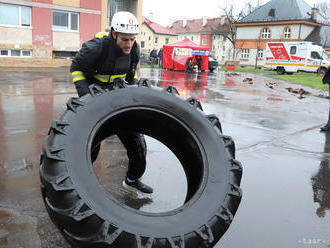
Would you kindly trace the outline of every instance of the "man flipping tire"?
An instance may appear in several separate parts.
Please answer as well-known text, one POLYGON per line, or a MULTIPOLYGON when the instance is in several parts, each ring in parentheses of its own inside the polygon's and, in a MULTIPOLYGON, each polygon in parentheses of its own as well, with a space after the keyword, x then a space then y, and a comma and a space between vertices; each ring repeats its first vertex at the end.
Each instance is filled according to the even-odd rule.
MULTIPOLYGON (((122 78, 131 84, 136 83, 136 71, 139 72, 139 61, 140 53, 136 38, 139 32, 138 22, 135 16, 129 12, 122 11, 114 14, 111 24, 111 33, 102 37, 93 39, 84 43, 82 47, 73 60, 70 70, 72 74, 74 83, 79 96, 81 97, 89 93, 89 85, 96 84, 102 88, 111 88, 114 80, 122 78)), ((129 160, 127 175, 123 183, 124 186, 132 188, 148 194, 152 193, 153 189, 139 180, 145 172, 146 164, 146 143, 143 135, 138 133, 122 132, 117 134, 126 149, 129 160)), ((95 144, 92 150, 92 160, 94 163, 100 148, 100 144, 95 144)))

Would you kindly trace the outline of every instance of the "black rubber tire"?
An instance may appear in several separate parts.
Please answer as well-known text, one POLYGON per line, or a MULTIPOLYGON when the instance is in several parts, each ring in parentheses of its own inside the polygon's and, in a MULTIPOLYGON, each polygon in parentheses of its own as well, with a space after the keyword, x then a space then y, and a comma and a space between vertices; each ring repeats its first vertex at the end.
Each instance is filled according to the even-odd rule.
POLYGON ((284 67, 278 67, 276 68, 277 74, 282 75, 286 72, 285 71, 284 67))
POLYGON ((118 247, 141 248, 162 247, 180 248, 213 247, 225 232, 231 223, 239 205, 242 193, 239 187, 242 174, 242 166, 235 158, 235 145, 230 137, 222 135, 220 122, 216 116, 203 114, 201 105, 194 97, 183 101, 177 94, 177 90, 170 85, 163 89, 151 86, 146 80, 136 86, 115 87, 112 91, 102 89, 96 86, 90 87, 91 93, 79 99, 71 98, 67 104, 67 109, 59 121, 54 121, 44 142, 40 168, 41 190, 46 208, 52 220, 73 247, 118 247), (145 134, 160 140, 178 157, 186 173, 188 189, 185 205, 171 211, 157 214, 144 212, 130 208, 112 197, 100 184, 93 172, 90 155, 90 147, 122 128, 145 134), (130 125, 134 119, 134 128, 130 125))
POLYGON ((324 67, 321 67, 317 70, 317 74, 320 75, 324 76, 326 74, 327 70, 328 69, 324 67))

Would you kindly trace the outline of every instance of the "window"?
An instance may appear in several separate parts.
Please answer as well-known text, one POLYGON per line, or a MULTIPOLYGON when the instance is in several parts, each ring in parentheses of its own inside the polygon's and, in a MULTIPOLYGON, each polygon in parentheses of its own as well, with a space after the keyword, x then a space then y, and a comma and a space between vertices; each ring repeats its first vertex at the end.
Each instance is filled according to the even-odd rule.
POLYGON ((25 57, 31 57, 31 51, 29 50, 23 50, 22 52, 22 56, 25 57))
POLYGON ((225 52, 226 48, 226 46, 223 46, 223 50, 222 48, 223 52, 225 52))
POLYGON ((144 48, 145 46, 145 42, 143 41, 141 41, 141 48, 144 48))
POLYGON ((169 38, 165 38, 165 44, 169 44, 169 38))
POLYGON ((191 41, 195 40, 194 39, 193 35, 191 38, 191 41))
POLYGON ((21 51, 19 50, 11 50, 11 55, 9 56, 16 57, 21 56, 21 51))
POLYGON ((241 58, 244 59, 248 59, 249 57, 249 49, 242 49, 241 52, 241 58))
POLYGON ((58 11, 53 11, 53 29, 56 30, 74 31, 78 31, 79 30, 78 23, 79 22, 77 13, 66 12, 58 11))
POLYGON ((0 4, 0 25, 5 25, 23 27, 30 27, 31 25, 31 8, 29 7, 15 5, 5 4, 0 4))
POLYGON ((149 36, 148 38, 149 42, 151 40, 151 36, 149 36))
POLYGON ((226 36, 223 36, 223 42, 225 42, 227 38, 226 36))
POLYGON ((257 58, 259 58, 259 59, 263 58, 264 50, 262 49, 258 49, 257 52, 257 58))
POLYGON ((273 8, 272 7, 268 13, 268 16, 275 17, 275 9, 273 8))
POLYGON ((202 39, 202 45, 207 45, 207 39, 202 39))
POLYGON ((284 30, 284 39, 290 39, 291 37, 291 29, 288 27, 287 26, 284 30))
POLYGON ((74 56, 75 56, 77 52, 71 51, 53 51, 53 57, 56 58, 74 58, 74 56))
POLYGON ((8 56, 9 55, 9 51, 7 50, 0 50, 0 56, 8 56))
POLYGON ((15 49, 9 50, 11 49, 0 49, 0 57, 32 57, 32 53, 31 50, 21 50, 15 49))
POLYGON ((291 46, 290 50, 290 54, 296 54, 297 48, 296 46, 291 46))
POLYGON ((221 59, 222 63, 225 59, 225 56, 222 56, 221 59))
POLYGON ((158 41, 158 37, 155 37, 155 41, 154 41, 157 45, 158 41))
POLYGON ((263 28, 262 31, 261 35, 261 39, 270 39, 271 37, 271 32, 269 28, 263 28))
POLYGON ((311 54, 311 58, 314 59, 322 59, 322 58, 318 52, 314 51, 312 51, 311 54))

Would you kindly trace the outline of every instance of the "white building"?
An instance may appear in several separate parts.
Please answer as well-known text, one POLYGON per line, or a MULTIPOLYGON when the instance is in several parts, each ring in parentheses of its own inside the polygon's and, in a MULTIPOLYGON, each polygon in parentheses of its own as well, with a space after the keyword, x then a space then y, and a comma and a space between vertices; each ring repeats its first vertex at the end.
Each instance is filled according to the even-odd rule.
MULTIPOLYGON (((310 7, 304 0, 272 0, 260 7, 247 16, 236 23, 235 22, 236 32, 236 37, 235 48, 239 49, 238 58, 241 65, 256 65, 260 66, 264 65, 264 51, 267 42, 282 41, 317 41, 317 30, 324 29, 327 20, 318 13, 318 9, 310 7)), ((330 38, 329 40, 329 49, 330 47, 330 38)), ((319 38, 320 42, 323 39, 319 38)))

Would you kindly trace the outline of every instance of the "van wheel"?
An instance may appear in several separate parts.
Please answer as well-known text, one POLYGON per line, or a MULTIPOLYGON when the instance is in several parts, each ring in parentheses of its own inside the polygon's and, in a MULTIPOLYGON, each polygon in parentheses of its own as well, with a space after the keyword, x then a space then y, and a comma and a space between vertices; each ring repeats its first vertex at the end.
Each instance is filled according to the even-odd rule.
POLYGON ((286 74, 291 75, 294 73, 292 72, 286 72, 286 74))
POLYGON ((277 67, 277 74, 282 75, 286 72, 285 71, 284 67, 277 67))
POLYGON ((94 85, 90 86, 90 93, 80 98, 71 98, 67 103, 67 109, 59 121, 54 121, 44 142, 40 169, 41 189, 46 208, 51 218, 71 245, 76 248, 109 248, 113 247, 148 248, 200 248, 213 247, 227 230, 233 219, 241 200, 242 193, 240 187, 243 166, 235 159, 235 144, 231 137, 223 135, 219 119, 214 115, 204 115, 200 102, 191 97, 185 101, 180 98, 175 87, 169 85, 164 89, 151 86, 147 80, 143 80, 138 86, 113 83, 114 90, 103 89, 94 85), (133 209, 115 199, 99 182, 92 168, 91 156, 92 144, 97 144, 106 138, 123 130, 142 133, 161 141, 175 154, 183 167, 187 180, 187 193, 184 205, 168 212, 150 213, 133 209))
POLYGON ((317 70, 317 74, 321 75, 325 75, 327 71, 327 69, 323 67, 321 67, 317 70))

